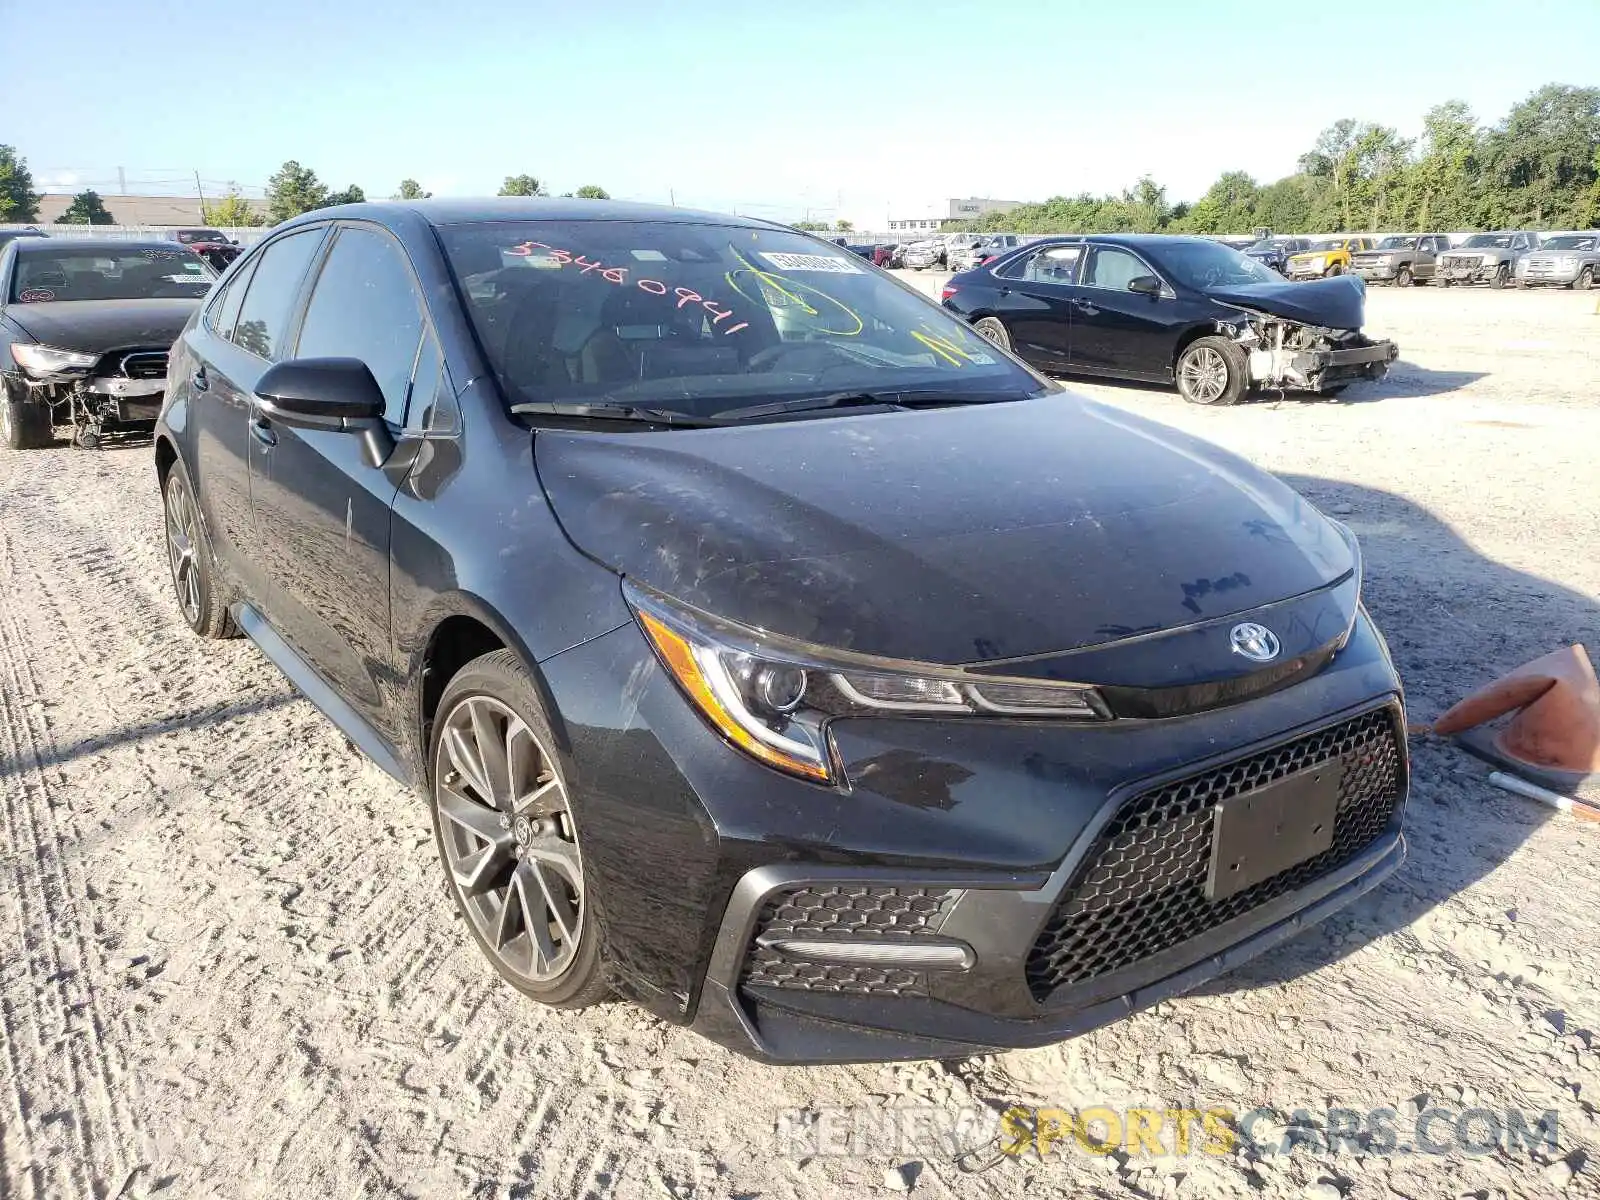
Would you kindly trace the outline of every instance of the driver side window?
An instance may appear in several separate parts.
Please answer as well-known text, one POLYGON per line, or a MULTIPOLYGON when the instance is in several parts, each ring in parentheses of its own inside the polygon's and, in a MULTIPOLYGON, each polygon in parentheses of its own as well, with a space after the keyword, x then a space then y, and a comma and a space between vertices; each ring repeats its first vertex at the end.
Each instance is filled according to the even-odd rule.
POLYGON ((1121 291, 1126 291, 1130 281, 1141 276, 1153 274, 1142 260, 1128 251, 1116 247, 1100 246, 1095 249, 1086 270, 1083 281, 1085 286, 1121 291))

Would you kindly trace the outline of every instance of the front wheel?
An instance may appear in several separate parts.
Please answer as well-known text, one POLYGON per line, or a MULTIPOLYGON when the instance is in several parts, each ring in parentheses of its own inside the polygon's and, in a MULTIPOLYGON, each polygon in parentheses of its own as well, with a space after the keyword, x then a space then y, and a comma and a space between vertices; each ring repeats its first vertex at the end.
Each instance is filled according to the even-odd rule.
POLYGON ((1412 269, 1408 266, 1402 265, 1397 271, 1394 282, 1396 287, 1411 287, 1414 281, 1412 269))
POLYGON ((1492 277, 1490 283, 1491 288, 1498 290, 1505 288, 1510 279, 1510 271, 1507 265, 1501 264, 1492 277))
POLYGON ((1585 266, 1580 272, 1574 285, 1576 290, 1589 290, 1594 284, 1595 273, 1592 266, 1585 266))
POLYGON ((1246 357, 1238 346, 1226 338, 1209 336, 1200 338, 1185 348, 1176 365, 1176 379, 1178 390, 1187 402, 1205 405, 1234 405, 1243 398, 1246 388, 1246 357))
POLYGON ((0 396, 0 442, 9 448, 17 450, 41 448, 49 445, 52 439, 52 423, 49 407, 26 399, 17 399, 8 385, 0 396))
POLYGON ((1325 273, 1327 277, 1336 277, 1343 274, 1344 268, 1340 264, 1335 264, 1329 267, 1325 273))
POLYGON ((997 317, 985 317, 974 323, 974 329, 979 335, 1008 351, 1011 349, 1011 340, 1008 332, 1004 325, 997 317))
POLYGON ((463 668, 445 687, 430 741, 430 796, 436 839, 451 894, 473 938, 498 974, 523 994, 552 1007, 579 1008, 595 1004, 609 994, 602 972, 598 933, 587 887, 578 832, 553 738, 531 679, 515 654, 502 650, 480 657, 463 668))

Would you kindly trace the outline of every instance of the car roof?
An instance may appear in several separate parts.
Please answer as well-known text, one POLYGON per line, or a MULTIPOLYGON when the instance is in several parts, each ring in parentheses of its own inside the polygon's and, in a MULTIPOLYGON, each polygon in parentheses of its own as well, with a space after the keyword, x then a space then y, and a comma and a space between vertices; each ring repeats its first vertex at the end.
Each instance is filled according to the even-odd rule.
POLYGON ((178 250, 170 240, 150 239, 136 239, 74 237, 55 237, 43 239, 21 239, 16 243, 18 255, 58 253, 75 250, 94 250, 108 252, 124 252, 130 250, 147 250, 174 253, 178 250))
POLYGON ((710 224, 769 229, 788 229, 777 222, 694 209, 632 202, 570 198, 495 197, 491 198, 369 202, 319 209, 296 218, 287 225, 316 219, 363 218, 381 221, 403 212, 418 215, 434 226, 513 221, 638 221, 710 224))

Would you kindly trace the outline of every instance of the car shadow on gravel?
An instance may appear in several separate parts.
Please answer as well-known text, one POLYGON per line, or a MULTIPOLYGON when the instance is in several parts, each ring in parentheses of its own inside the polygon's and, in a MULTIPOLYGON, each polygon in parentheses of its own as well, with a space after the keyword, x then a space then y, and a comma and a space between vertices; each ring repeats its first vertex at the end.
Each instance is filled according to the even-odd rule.
POLYGON ((253 716, 283 708, 301 698, 299 692, 286 692, 248 701, 197 711, 175 712, 143 724, 115 729, 40 753, 36 760, 40 768, 55 766, 86 755, 95 755, 118 746, 144 741, 181 729, 198 729, 217 726, 236 718, 253 716))
MULTIPOLYGON (((1600 623, 1600 606, 1591 597, 1484 557, 1431 512, 1402 496, 1333 479, 1287 473, 1282 479, 1324 511, 1354 528, 1364 549, 1364 601, 1389 643, 1407 693, 1407 711, 1411 721, 1429 721, 1473 689, 1508 670, 1560 646, 1590 638, 1600 623)), ((1412 781, 1405 826, 1409 858, 1398 873, 1322 925, 1196 990, 1199 995, 1220 995, 1289 981, 1335 962, 1373 940, 1403 929, 1434 907, 1488 875, 1517 850, 1552 813, 1533 802, 1509 795, 1487 784, 1488 766, 1446 740, 1426 736, 1410 738, 1412 781)))

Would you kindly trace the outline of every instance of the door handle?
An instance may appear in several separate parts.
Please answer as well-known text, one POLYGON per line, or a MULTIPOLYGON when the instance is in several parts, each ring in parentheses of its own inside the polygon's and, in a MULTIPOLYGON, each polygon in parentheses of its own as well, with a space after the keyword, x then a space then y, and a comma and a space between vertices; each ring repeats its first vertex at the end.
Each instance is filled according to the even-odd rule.
POLYGON ((209 387, 209 383, 205 369, 202 365, 194 371, 191 378, 192 386, 198 391, 206 391, 209 387))
POLYGON ((250 432, 259 442, 268 447, 275 446, 278 440, 276 433, 265 419, 255 416, 249 423, 250 432))

